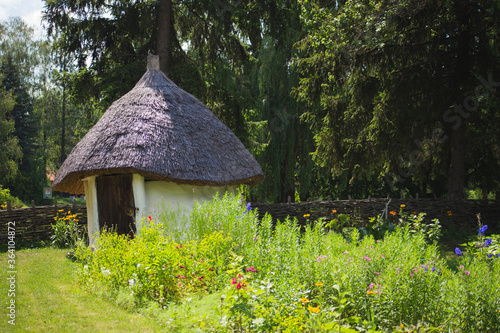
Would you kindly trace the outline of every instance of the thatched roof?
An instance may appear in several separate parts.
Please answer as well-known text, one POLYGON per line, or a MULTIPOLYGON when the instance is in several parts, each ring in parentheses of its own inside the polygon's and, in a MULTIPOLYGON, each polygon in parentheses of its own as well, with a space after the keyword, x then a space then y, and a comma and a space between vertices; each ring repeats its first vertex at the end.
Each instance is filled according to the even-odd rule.
POLYGON ((180 184, 205 185, 216 186, 242 184, 256 185, 263 180, 263 174, 259 165, 232 131, 219 120, 202 102, 173 83, 157 66, 157 56, 148 58, 148 70, 132 90, 111 105, 102 117, 75 147, 60 168, 52 185, 55 190, 73 193, 84 193, 83 178, 93 175, 135 173, 140 174, 149 179, 170 181, 180 184))

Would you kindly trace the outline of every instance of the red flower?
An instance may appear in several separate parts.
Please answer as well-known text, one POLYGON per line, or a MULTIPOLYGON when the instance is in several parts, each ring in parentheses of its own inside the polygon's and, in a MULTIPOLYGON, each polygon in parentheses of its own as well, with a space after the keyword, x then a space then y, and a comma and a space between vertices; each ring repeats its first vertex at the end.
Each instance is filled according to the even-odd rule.
POLYGON ((149 215, 148 220, 151 221, 152 219, 151 215, 150 217, 149 215))
POLYGON ((242 286, 241 283, 238 283, 236 286, 237 289, 241 289, 242 286))
POLYGON ((214 268, 209 268, 209 271, 214 271, 214 268))
MULTIPOLYGON (((232 284, 236 284, 237 282, 237 278, 233 278, 232 280, 232 284)), ((238 287, 238 289, 239 289, 239 288, 238 287)))

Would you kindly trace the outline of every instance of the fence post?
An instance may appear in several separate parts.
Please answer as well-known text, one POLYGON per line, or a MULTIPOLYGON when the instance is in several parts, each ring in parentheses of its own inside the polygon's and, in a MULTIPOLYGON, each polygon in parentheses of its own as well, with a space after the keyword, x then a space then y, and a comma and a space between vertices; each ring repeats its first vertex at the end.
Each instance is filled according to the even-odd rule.
POLYGON ((57 208, 57 204, 58 204, 56 199, 55 201, 54 199, 54 207, 57 208))
POLYGON ((11 211, 12 210, 12 206, 11 201, 7 201, 7 211, 11 211))
POLYGON ((328 195, 328 201, 331 202, 331 197, 332 196, 328 195))
POLYGON ((74 197, 72 200, 72 209, 74 210, 76 207, 76 201, 74 197))
POLYGON ((419 193, 416 193, 416 198, 418 201, 419 197, 419 193))
POLYGON ((287 200, 287 204, 290 204, 291 202, 291 196, 288 196, 287 200))
POLYGON ((31 200, 31 205, 32 209, 35 209, 36 208, 35 203, 35 201, 33 200, 31 200))

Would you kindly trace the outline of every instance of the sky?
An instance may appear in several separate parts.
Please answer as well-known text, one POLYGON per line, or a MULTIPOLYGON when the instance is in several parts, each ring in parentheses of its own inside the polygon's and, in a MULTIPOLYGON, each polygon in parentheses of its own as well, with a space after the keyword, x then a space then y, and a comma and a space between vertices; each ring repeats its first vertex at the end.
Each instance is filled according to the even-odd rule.
POLYGON ((43 7, 45 2, 42 0, 0 0, 0 22, 4 22, 10 17, 20 17, 27 23, 35 29, 35 38, 41 38, 44 33, 41 23, 41 19, 43 7))

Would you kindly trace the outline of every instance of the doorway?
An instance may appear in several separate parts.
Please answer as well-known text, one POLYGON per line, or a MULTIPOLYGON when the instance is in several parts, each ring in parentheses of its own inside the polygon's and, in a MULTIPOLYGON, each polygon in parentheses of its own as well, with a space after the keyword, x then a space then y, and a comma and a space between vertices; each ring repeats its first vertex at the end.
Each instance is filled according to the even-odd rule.
POLYGON ((98 205, 99 229, 101 230, 105 227, 106 229, 115 231, 119 234, 126 234, 133 237, 136 231, 135 218, 135 208, 132 183, 132 173, 125 175, 110 175, 100 176, 96 178, 97 199, 98 205))

